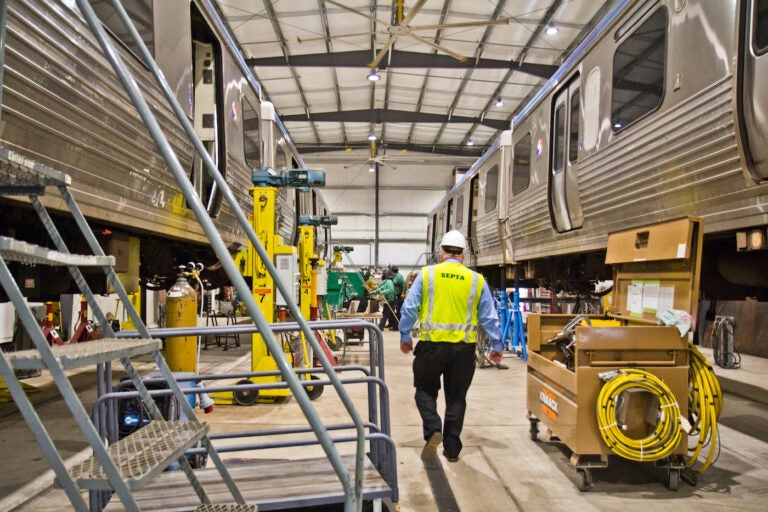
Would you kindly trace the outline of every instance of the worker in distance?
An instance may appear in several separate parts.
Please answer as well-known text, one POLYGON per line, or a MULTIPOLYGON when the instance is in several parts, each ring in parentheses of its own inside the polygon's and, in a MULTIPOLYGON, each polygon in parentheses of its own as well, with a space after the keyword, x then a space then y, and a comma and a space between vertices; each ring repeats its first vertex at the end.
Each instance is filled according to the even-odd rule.
POLYGON ((437 448, 442 442, 444 455, 449 462, 457 462, 462 448, 461 436, 466 408, 466 396, 474 375, 477 333, 480 326, 487 332, 491 349, 487 358, 496 365, 504 359, 499 320, 491 292, 482 275, 471 270, 463 265, 466 240, 460 232, 453 230, 445 234, 441 242, 440 264, 424 267, 411 286, 405 300, 399 325, 401 353, 414 353, 413 369, 416 405, 422 419, 425 445, 420 456, 424 462, 437 458, 437 448), (444 423, 437 410, 437 400, 442 378, 445 389, 444 423), (417 319, 420 320, 420 338, 414 350, 411 331, 417 319))

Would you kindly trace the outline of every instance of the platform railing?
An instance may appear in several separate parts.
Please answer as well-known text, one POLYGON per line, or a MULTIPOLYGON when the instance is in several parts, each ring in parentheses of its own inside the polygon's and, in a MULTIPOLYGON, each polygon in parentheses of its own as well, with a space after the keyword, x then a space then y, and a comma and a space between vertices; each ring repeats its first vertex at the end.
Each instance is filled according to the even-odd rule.
MULTIPOLYGON (((269 350, 273 353, 281 353, 281 348, 245 280, 238 270, 222 238, 196 192, 127 67, 106 33, 88 0, 75 0, 80 10, 167 163, 189 206, 195 214, 223 268, 246 306, 246 311, 258 327, 269 350)), ((356 464, 354 481, 303 388, 298 376, 285 358, 275 358, 276 363, 345 489, 345 512, 356 512, 362 509, 362 484, 365 449, 365 432, 363 423, 352 401, 302 316, 301 311, 292 299, 290 292, 280 279, 274 278, 275 285, 286 300, 289 311, 299 322, 307 340, 311 345, 354 423, 357 433, 356 464)), ((148 66, 213 179, 254 247, 270 275, 278 277, 278 272, 251 226, 228 185, 205 149, 135 27, 118 0, 111 0, 115 11, 130 34, 141 57, 148 66)))

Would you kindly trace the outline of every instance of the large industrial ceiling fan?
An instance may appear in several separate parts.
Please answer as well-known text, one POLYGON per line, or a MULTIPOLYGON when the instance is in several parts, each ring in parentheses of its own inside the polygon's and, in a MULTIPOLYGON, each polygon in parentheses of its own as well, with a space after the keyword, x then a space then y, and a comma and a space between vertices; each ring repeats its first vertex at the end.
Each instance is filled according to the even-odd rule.
MULTIPOLYGON (((366 164, 370 169, 374 169, 378 166, 388 167, 393 170, 397 170, 397 166, 392 165, 387 163, 385 160, 386 156, 378 154, 378 147, 374 140, 370 144, 370 157, 366 160, 366 164)), ((351 166, 347 165, 343 167, 347 169, 351 166)))
POLYGON ((374 32, 370 32, 315 38, 298 38, 299 43, 306 42, 364 35, 381 34, 388 37, 386 43, 376 54, 372 61, 366 65, 371 68, 376 68, 399 37, 408 37, 427 45, 462 62, 466 61, 467 57, 417 34, 420 31, 508 24, 509 18, 495 20, 426 25, 411 25, 412 21, 428 0, 417 0, 414 6, 409 9, 403 18, 403 10, 404 4, 403 0, 397 0, 396 22, 390 24, 371 15, 351 8, 336 0, 325 0, 325 2, 385 26, 386 30, 378 30, 374 32))

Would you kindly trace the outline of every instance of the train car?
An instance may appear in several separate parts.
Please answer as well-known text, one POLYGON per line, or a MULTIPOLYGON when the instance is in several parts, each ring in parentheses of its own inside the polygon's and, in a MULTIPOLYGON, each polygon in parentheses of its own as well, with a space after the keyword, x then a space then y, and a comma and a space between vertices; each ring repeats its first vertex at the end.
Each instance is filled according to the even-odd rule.
MULTIPOLYGON (((159 152, 73 1, 20 0, 8 4, 0 145, 71 175, 75 198, 109 253, 118 255, 118 269, 132 268, 142 283, 157 275, 173 275, 174 264, 197 260, 212 266, 217 262, 205 236, 159 152), (138 246, 138 258, 121 259, 120 255, 134 251, 130 247, 138 246)), ((265 123, 262 91, 245 63, 211 0, 129 0, 122 2, 200 138, 246 213, 252 211, 253 201, 249 194, 252 171, 266 165, 278 168, 304 166, 273 109, 265 123)), ((176 153, 222 235, 233 252, 248 243, 229 206, 222 199, 127 32, 108 2, 92 1, 93 6, 130 69, 176 153)), ((0 214, 4 220, 0 232, 37 243, 45 243, 37 217, 25 204, 6 197, 0 198, 0 214)), ((66 274, 42 275, 37 267, 18 270, 38 284, 27 288, 30 300, 55 300, 58 294, 67 292, 71 281, 66 274)), ((283 193, 278 230, 289 243, 295 243, 298 201, 293 191, 283 193)), ((55 193, 43 197, 44 205, 55 212, 62 208, 55 193)), ((95 292, 105 292, 105 283, 92 283, 95 292)), ((138 288, 138 280, 127 284, 130 292, 138 288)), ((62 220, 65 237, 69 226, 62 220)))
MULTIPOLYGON (((611 277, 603 262, 608 233, 694 214, 704 219, 705 238, 702 279, 705 295, 722 297, 765 296, 768 285, 768 252, 766 248, 768 209, 768 78, 768 0, 721 2, 717 0, 624 0, 617 3, 512 122, 511 163, 500 172, 496 186, 507 198, 497 204, 498 231, 487 258, 479 241, 472 246, 474 262, 497 287, 519 267, 523 276, 558 291, 584 292, 590 290, 594 281, 611 277)), ((454 222, 471 222, 480 212, 467 207, 462 220, 456 219, 458 203, 448 208, 459 189, 455 186, 432 213, 428 243, 435 252, 442 232, 452 225, 441 224, 440 213, 454 222)), ((474 176, 482 190, 482 171, 474 176)), ((486 171, 484 189, 489 189, 486 171)))

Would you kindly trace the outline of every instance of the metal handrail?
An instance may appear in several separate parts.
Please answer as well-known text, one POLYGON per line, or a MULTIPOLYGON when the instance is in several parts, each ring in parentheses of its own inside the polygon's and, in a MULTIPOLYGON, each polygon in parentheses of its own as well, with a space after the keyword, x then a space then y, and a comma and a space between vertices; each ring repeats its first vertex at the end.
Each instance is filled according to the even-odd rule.
MULTIPOLYGON (((273 353, 280 353, 281 349, 267 321, 252 295, 250 289, 237 268, 226 246, 186 174, 126 65, 111 42, 88 0, 76 0, 78 7, 92 31, 163 156, 231 282, 242 298, 249 316, 255 321, 268 348, 273 353)), ((275 358, 276 363, 335 470, 345 490, 345 512, 359 512, 362 508, 362 473, 365 445, 364 425, 351 399, 344 389, 330 362, 319 346, 286 287, 279 279, 275 279, 275 284, 287 302, 288 308, 301 325, 304 332, 354 423, 358 434, 356 457, 355 480, 353 485, 349 472, 303 388, 297 376, 284 358, 275 358)), ((236 200, 229 187, 202 144, 132 22, 118 0, 112 0, 113 7, 133 39, 144 61, 148 65, 206 167, 233 211, 270 275, 277 276, 277 271, 236 200)))

